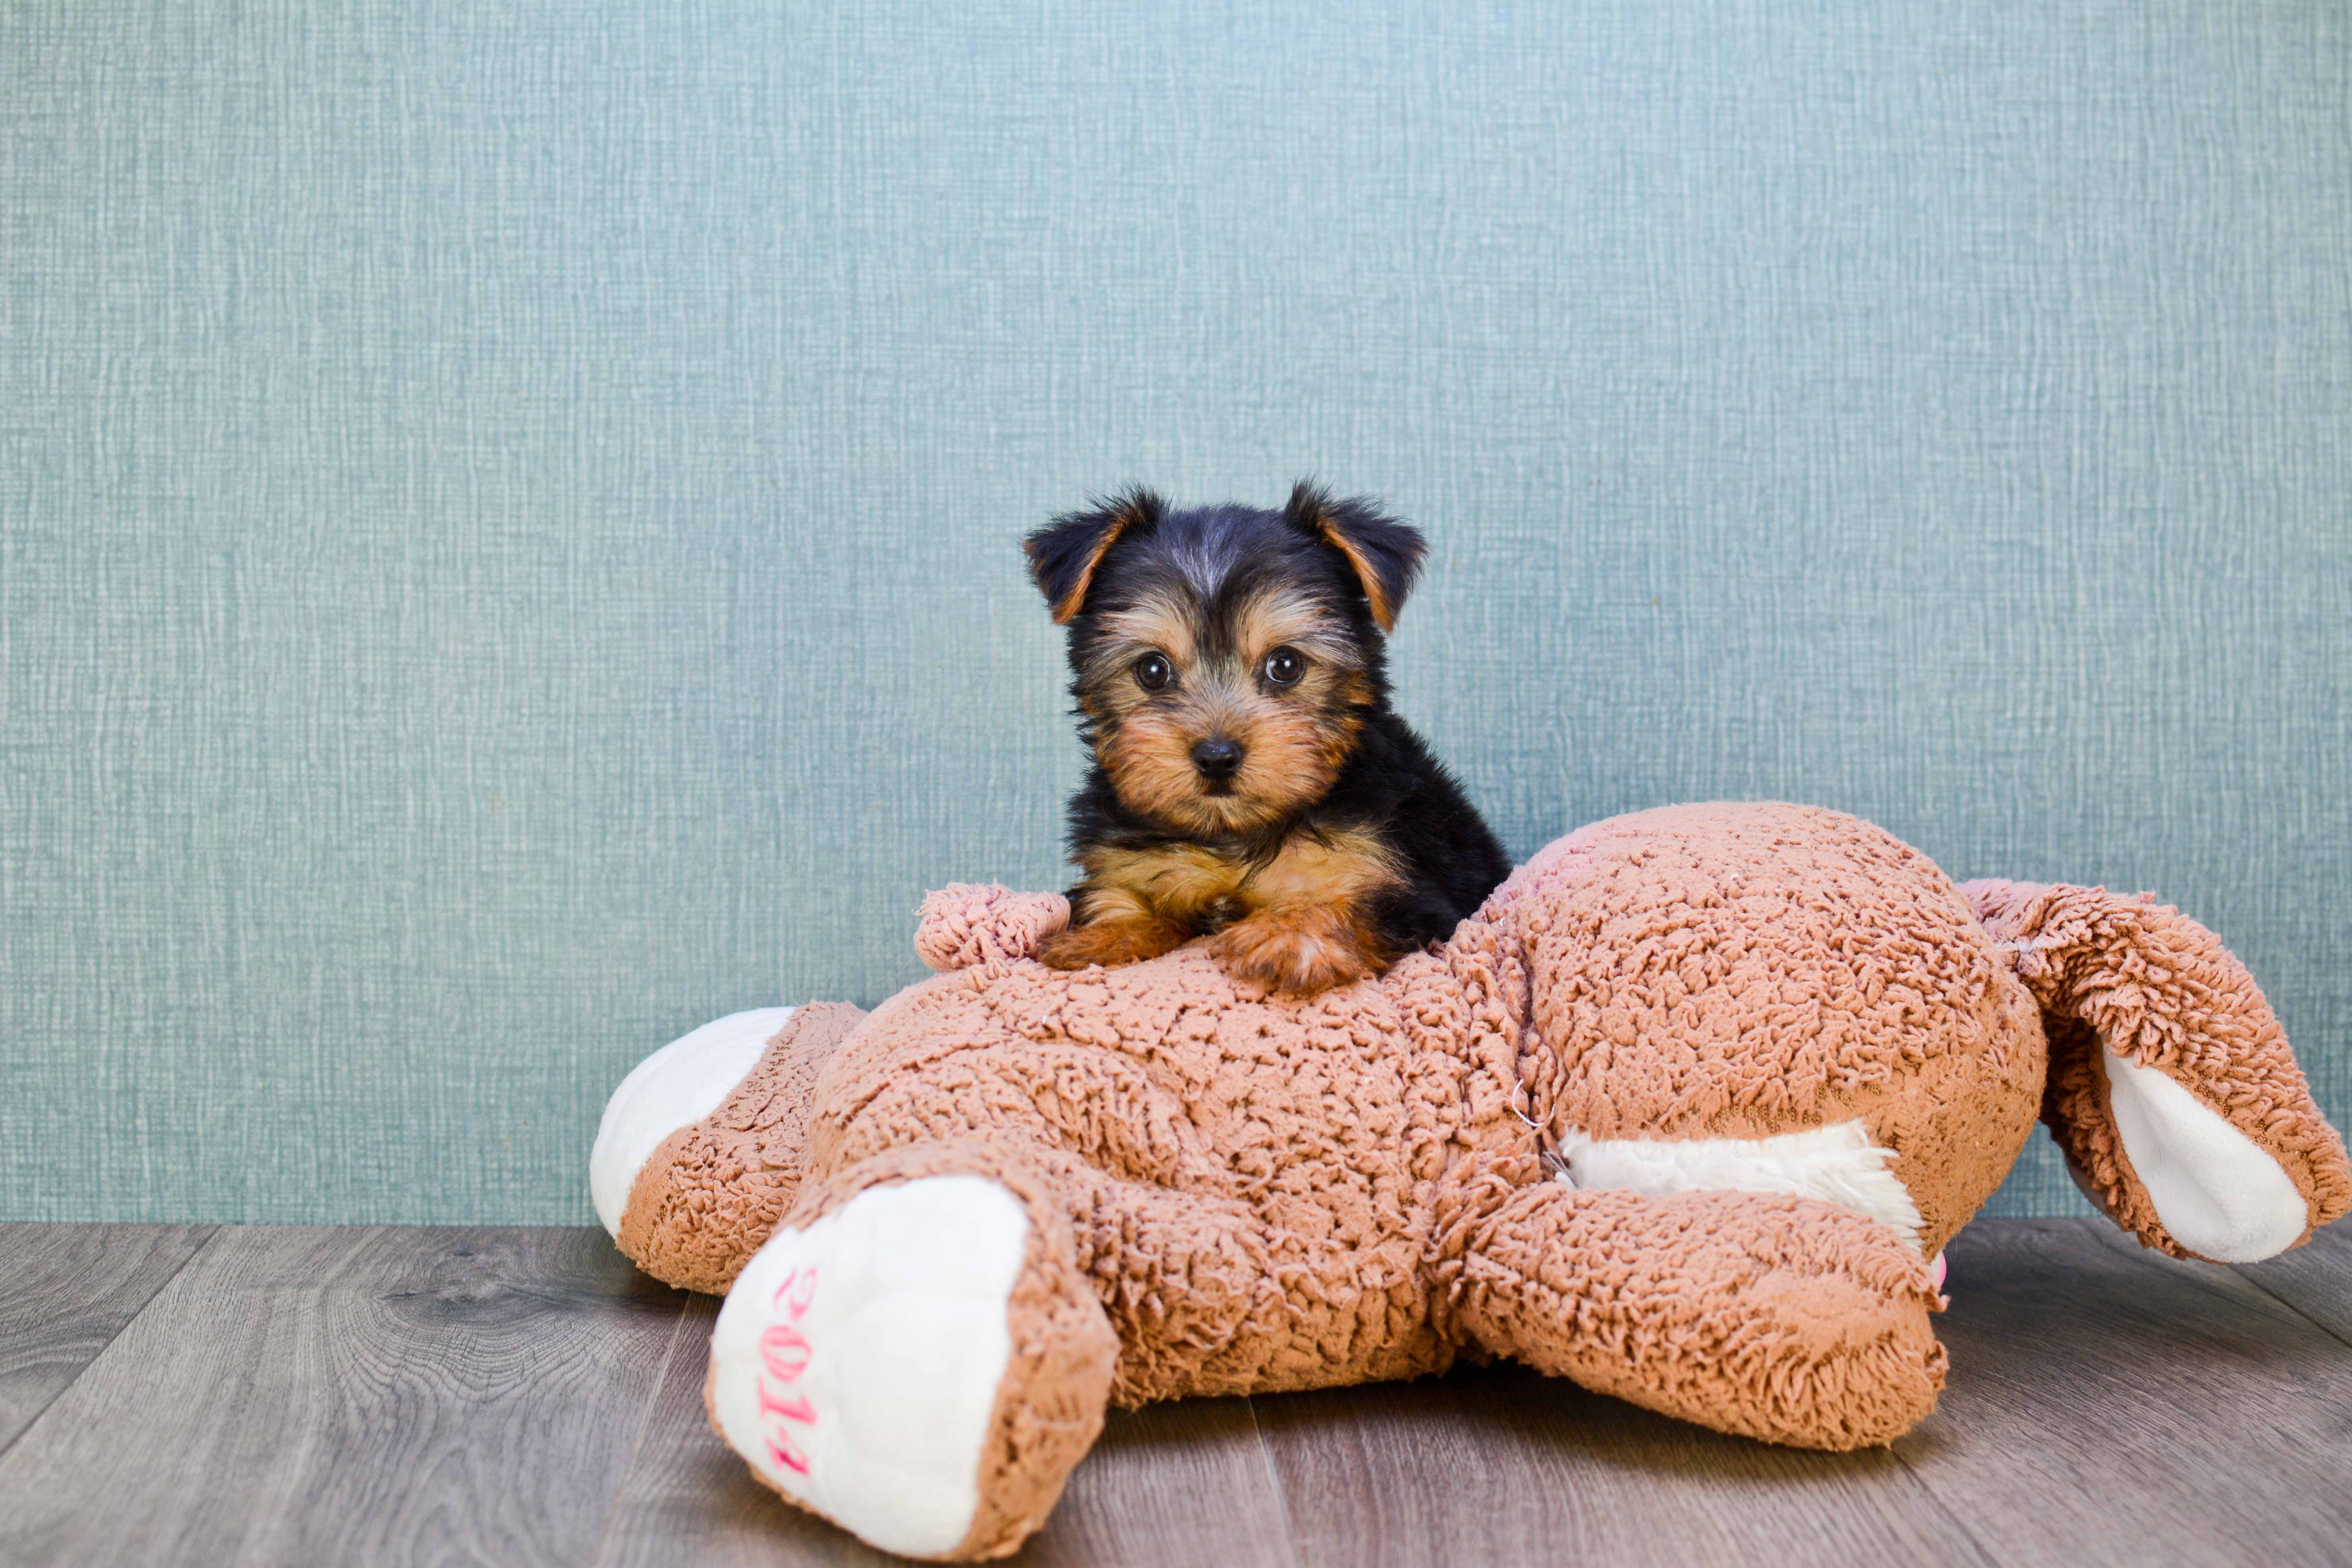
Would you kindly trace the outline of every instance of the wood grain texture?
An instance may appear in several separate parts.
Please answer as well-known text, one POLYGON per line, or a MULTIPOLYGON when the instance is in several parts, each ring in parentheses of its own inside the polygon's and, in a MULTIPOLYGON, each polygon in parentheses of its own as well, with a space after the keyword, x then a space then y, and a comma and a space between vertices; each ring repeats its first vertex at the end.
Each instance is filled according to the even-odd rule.
POLYGON ((827 1523, 791 1506, 755 1479, 745 1464, 711 1432, 701 1399, 709 1341, 719 1304, 716 1298, 697 1295, 688 1300, 647 1413, 634 1461, 618 1489, 593 1560, 595 1568, 798 1568, 816 1564, 881 1568, 902 1561, 871 1550, 827 1523))
POLYGON ((2316 1233, 2303 1247, 2267 1262, 2239 1269, 2240 1275, 2292 1307, 2346 1342, 2352 1345, 2352 1223, 2340 1222, 2316 1233))
MULTIPOLYGON (((1513 1367, 1465 1368, 1444 1379, 1257 1399, 1185 1402, 1115 1416, 1020 1564, 1400 1568, 1421 1564, 1946 1563, 2060 1568, 2149 1563, 2337 1563, 2352 1524, 2343 1478, 2352 1474, 2352 1344, 2335 1333, 2351 1248, 2332 1234, 2269 1266, 2232 1271, 2147 1254, 2100 1221, 1979 1222, 1952 1245, 1951 1383, 1935 1416, 1892 1449, 1836 1457, 1767 1447, 1688 1426, 1513 1367)), ((0 1564, 558 1563, 614 1568, 761 1568, 894 1563, 772 1496, 708 1432, 698 1395, 716 1301, 670 1293, 633 1272, 596 1231, 446 1230, 296 1231, 67 1227, 0 1231, 0 1390, 70 1378, 0 1457, 0 1564)))
POLYGON ((120 1226, 0 1225, 0 1453, 5 1450, 213 1235, 212 1226, 120 1226))
POLYGON ((1452 1562, 1502 1565, 1609 1563, 1615 1568, 1712 1563, 1985 1563, 1901 1463, 1884 1451, 1838 1457, 1770 1447, 1685 1425, 1516 1366, 1458 1370, 1442 1379, 1253 1401, 1288 1508, 1300 1563, 1313 1568, 1392 1568, 1452 1562))
POLYGON ((52 1564, 581 1563, 590 1555, 677 1327, 684 1298, 637 1275, 597 1231, 448 1229, 238 1230, 225 1231, 125 1329, 0 1462, 0 1562, 52 1564))
POLYGON ((1114 1563, 1139 1568, 1189 1568, 1199 1563, 1223 1568, 1297 1568, 1285 1501, 1253 1415, 1257 1400, 1204 1399, 1154 1405, 1136 1412, 1112 1412, 1098 1445, 1078 1468, 1048 1525, 1024 1551, 1020 1562, 1054 1568, 1114 1563))
POLYGON ((1938 1329, 1952 1352, 1953 1376, 1935 1415, 1894 1449, 1976 1542, 2001 1562, 2083 1567, 2163 1563, 2341 1564, 2352 1521, 2345 1479, 2352 1474, 2352 1348, 2227 1268, 2178 1262, 2141 1249, 2100 1221, 2034 1221, 1973 1225, 1950 1247, 1949 1310, 1938 1329))
MULTIPOLYGON (((1077 1468, 1047 1526, 1014 1560, 1035 1568, 1114 1563, 1129 1567, 1292 1568, 1282 1502, 1244 1400, 1193 1400, 1111 1415, 1100 1442, 1077 1468)), ((611 1513, 594 1568, 770 1568, 795 1564, 882 1565, 898 1562, 784 1502, 753 1479, 745 1464, 719 1442, 708 1425, 700 1395, 717 1301, 693 1300, 649 1415, 640 1450, 611 1513)))

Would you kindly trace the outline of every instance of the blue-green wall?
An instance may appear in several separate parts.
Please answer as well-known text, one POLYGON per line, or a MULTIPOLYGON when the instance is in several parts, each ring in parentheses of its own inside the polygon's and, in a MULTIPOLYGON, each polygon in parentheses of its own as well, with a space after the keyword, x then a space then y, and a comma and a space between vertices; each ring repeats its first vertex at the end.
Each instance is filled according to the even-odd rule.
MULTIPOLYGON (((2339 1123, 2352 1097, 2352 14, 2341 5, 1972 0, 1261 6, 169 4, 0 10, 0 1217, 585 1221, 584 1154, 605 1091, 643 1052, 718 1013, 781 999, 880 996, 919 973, 906 940, 920 891, 955 878, 1058 886, 1058 800, 1076 776, 1054 637, 1019 568, 1017 535, 1090 489, 1144 479, 1182 499, 1274 499, 1302 471, 1384 496, 1437 542, 1395 648, 1402 704, 1461 769, 1516 853, 1595 816, 1690 797, 1790 796, 1874 816, 1962 876, 1996 873, 2157 889, 2223 932, 2262 977, 2339 1123)), ((2041 1146, 2000 1202, 2045 1213, 2077 1202, 2041 1146)))

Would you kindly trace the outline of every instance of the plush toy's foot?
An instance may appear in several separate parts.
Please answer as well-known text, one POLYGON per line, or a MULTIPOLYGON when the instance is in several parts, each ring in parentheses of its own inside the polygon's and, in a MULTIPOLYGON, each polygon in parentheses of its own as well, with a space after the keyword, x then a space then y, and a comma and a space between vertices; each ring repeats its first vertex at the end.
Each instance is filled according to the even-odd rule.
POLYGON ((609 1098, 591 1154, 590 1179, 593 1204, 607 1232, 617 1239, 632 1189, 646 1165, 665 1141, 716 1110, 759 1060, 764 1049, 798 1009, 781 1006, 740 1012, 706 1024, 657 1050, 633 1068, 609 1098))
POLYGON ((1115 1347, 1098 1303, 1033 1222, 1033 1205, 986 1175, 948 1174, 868 1187, 805 1226, 779 1231, 739 1275, 714 1331, 706 1398, 715 1429, 768 1486, 879 1548, 908 1556, 964 1559, 1006 1554, 1040 1524, 1099 1427, 1115 1347))
POLYGON ((629 1074, 609 1100, 591 1156, 591 1190, 597 1214, 625 1254, 647 1272, 675 1287, 720 1292, 771 1232, 797 1191, 815 1076, 865 1015, 845 1004, 813 1004, 735 1014, 698 1028, 654 1054, 629 1074))
POLYGON ((1462 1232, 1456 1301, 1462 1322, 1486 1348, 1664 1414, 1780 1444, 1842 1450, 1891 1442, 1929 1414, 1948 1363, 1928 1323, 1938 1300, 1932 1268, 1887 1225, 1827 1203, 1780 1194, 1710 1190, 1658 1196, 1541 1184, 1521 1188, 1462 1232))

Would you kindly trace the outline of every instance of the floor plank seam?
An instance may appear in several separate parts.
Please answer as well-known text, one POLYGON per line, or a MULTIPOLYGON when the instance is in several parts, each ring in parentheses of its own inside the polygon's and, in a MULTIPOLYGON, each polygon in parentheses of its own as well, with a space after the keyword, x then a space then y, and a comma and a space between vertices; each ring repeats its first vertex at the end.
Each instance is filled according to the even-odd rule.
POLYGON ((619 1504, 643 1455, 646 1437, 652 1424, 690 1312, 691 1298, 678 1302, 669 1340, 647 1389, 627 1458, 615 1477, 597 1539, 584 1562, 590 1568, 604 1560, 619 1504))
POLYGON ((2307 1313, 2293 1300, 2280 1295, 2258 1279, 2240 1274, 2240 1278, 2326 1336, 2352 1350, 2352 1337, 2307 1313))
POLYGON ((1908 1457, 1891 1446, 1889 1449, 1917 1491, 1954 1533, 1965 1540, 1976 1550, 1981 1561, 1989 1564, 2000 1565, 2003 1561, 2002 1557, 1975 1533, 1954 1510, 1948 1504, 1908 1457))
POLYGON ((0 1462, 26 1439, 116 1342, 180 1275, 211 1247, 226 1226, 216 1225, 205 1227, 204 1237, 163 1278, 106 1340, 65 1383, 58 1386, 14 1436, 0 1443, 0 1462))
POLYGON ((2232 1266, 2172 1258, 2169 1255, 2139 1244, 2136 1237, 2110 1225, 2089 1227, 2100 1242, 2120 1256, 2163 1272, 2178 1274, 2200 1289, 2227 1301, 2242 1303, 2242 1293, 2250 1290, 2333 1341, 2352 1347, 2352 1339, 2304 1311, 2296 1303, 2265 1286, 2260 1279, 2232 1266), (2194 1261, 2198 1266, 2192 1268, 2173 1268, 2170 1265, 2194 1261))
POLYGON ((1249 1418, 1252 1434, 1257 1447, 1257 1451, 1281 1516, 1286 1556, 1294 1568, 1304 1568, 1305 1560, 1285 1487, 1257 1419, 1254 1399, 1244 1396, 1243 1403, 1249 1418))

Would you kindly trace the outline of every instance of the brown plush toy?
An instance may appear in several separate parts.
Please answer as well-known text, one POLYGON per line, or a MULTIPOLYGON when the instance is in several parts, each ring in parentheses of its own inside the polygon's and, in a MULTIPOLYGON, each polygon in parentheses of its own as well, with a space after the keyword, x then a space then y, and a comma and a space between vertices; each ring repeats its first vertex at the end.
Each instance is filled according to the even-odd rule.
POLYGON ((1461 1356, 1507 1356, 1659 1411, 1769 1441, 1840 1450, 1890 1441, 1931 1410, 1947 1361, 1930 1329, 1940 1248, 2000 1184, 2039 1113, 2097 1203, 2152 1247, 2230 1263, 2272 1256, 2352 1204, 2352 1173, 2253 981, 2209 932, 2170 908, 2084 887, 1950 883, 1925 857, 1863 821, 1814 808, 1740 804, 1652 811, 1585 827, 1521 867, 1448 942, 1369 980, 1301 1002, 1236 983, 1197 944, 1131 967, 1055 973, 1027 957, 1068 915, 1060 897, 953 887, 926 902, 917 945, 939 973, 866 1013, 826 1004, 735 1016, 686 1037, 634 1071, 606 1111, 592 1173, 600 1212, 629 1257, 664 1281, 728 1294, 712 1342, 707 1397, 716 1430, 782 1495, 893 1552, 957 1560, 1007 1554, 1040 1526, 1113 1403, 1308 1388, 1435 1373, 1461 1356))

